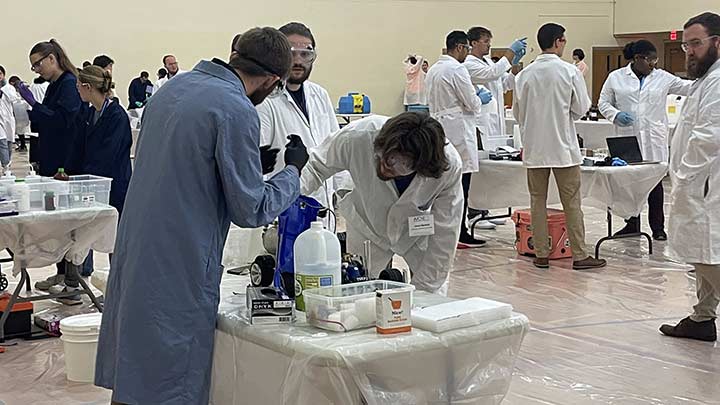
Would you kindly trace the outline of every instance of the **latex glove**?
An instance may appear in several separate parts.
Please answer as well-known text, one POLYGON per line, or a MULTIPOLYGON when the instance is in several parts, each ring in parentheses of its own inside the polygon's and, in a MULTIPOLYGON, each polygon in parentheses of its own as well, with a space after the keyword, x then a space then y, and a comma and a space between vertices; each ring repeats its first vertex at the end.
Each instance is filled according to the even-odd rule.
POLYGON ((612 158, 612 162, 611 165, 614 166, 626 166, 628 165, 627 162, 622 159, 615 157, 616 158, 612 158))
POLYGON ((515 53, 512 61, 512 65, 518 65, 522 58, 525 56, 526 52, 526 48, 523 48, 519 53, 515 53))
POLYGON ((524 55, 526 51, 527 45, 527 37, 526 37, 515 40, 509 47, 516 56, 520 54, 524 55))
POLYGON ((619 126, 624 127, 630 126, 632 125, 634 121, 634 117, 629 113, 623 112, 619 112, 616 116, 614 122, 616 124, 619 126))
POLYGON ((493 97, 491 92, 484 88, 479 88, 476 93, 476 94, 480 99, 482 104, 485 105, 492 101, 493 97))
POLYGON ((31 107, 35 105, 37 102, 34 97, 32 93, 25 83, 23 82, 19 82, 16 87, 17 90, 20 95, 31 107))
POLYGON ((295 166, 301 173, 309 158, 306 148, 301 139, 298 135, 293 134, 286 138, 290 141, 286 146, 284 157, 285 164, 295 166))
POLYGON ((260 146, 260 149, 262 172, 263 174, 267 174, 271 173, 274 169, 276 164, 277 159, 277 155, 279 152, 279 148, 272 148, 271 150, 271 145, 260 146))

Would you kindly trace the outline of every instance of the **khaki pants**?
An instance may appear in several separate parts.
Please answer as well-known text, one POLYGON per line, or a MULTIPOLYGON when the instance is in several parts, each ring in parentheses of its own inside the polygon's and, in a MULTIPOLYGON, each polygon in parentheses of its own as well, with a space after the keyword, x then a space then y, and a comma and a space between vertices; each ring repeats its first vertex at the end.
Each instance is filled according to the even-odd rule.
POLYGON ((585 246, 585 234, 583 213, 581 209, 581 172, 579 166, 564 168, 527 168, 528 187, 531 198, 531 209, 533 236, 535 243, 536 256, 542 258, 548 258, 550 248, 548 236, 547 209, 547 197, 550 172, 554 174, 564 212, 574 260, 582 260, 588 257, 585 246))
POLYGON ((696 271, 696 288, 698 300, 698 304, 694 306, 694 311, 690 318, 694 321, 699 322, 715 319, 717 315, 716 311, 720 302, 720 265, 693 264, 696 271))

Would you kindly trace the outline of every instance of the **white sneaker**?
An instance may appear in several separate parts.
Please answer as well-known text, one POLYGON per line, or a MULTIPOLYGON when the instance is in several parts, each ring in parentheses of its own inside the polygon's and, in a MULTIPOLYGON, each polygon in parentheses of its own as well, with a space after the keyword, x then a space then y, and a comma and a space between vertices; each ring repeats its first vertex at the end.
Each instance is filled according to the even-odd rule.
POLYGON ((35 283, 35 288, 42 291, 48 291, 51 287, 56 286, 63 283, 65 275, 63 273, 48 277, 46 280, 39 281, 35 283))
POLYGON ((492 230, 496 229, 496 225, 493 223, 487 220, 481 220, 476 223, 471 222, 470 225, 473 225, 473 228, 477 229, 488 230, 492 230))
POLYGON ((505 225, 507 220, 506 218, 499 218, 495 219, 492 219, 488 221, 495 225, 505 225))

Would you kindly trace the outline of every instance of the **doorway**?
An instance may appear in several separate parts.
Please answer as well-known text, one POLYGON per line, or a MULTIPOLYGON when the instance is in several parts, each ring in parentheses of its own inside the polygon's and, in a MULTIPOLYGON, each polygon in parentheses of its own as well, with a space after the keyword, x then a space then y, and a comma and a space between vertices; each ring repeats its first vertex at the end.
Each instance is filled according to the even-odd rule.
POLYGON ((626 65, 621 47, 593 47, 592 78, 592 84, 593 94, 592 99, 594 105, 597 105, 602 88, 610 72, 611 72, 626 65))

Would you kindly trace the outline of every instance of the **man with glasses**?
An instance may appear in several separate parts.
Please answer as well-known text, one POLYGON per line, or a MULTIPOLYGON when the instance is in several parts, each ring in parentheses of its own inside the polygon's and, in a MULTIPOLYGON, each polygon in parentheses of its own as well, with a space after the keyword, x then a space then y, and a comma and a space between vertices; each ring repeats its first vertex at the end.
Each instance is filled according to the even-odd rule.
MULTIPOLYGON (((656 68, 658 59, 656 47, 650 42, 642 39, 625 45, 624 56, 629 63, 626 67, 611 72, 602 88, 598 104, 600 112, 614 125, 615 134, 619 136, 637 136, 643 159, 649 161, 668 162, 669 133, 666 106, 666 97, 671 94, 687 96, 693 81, 684 80, 664 70, 656 68)), ((648 217, 653 239, 660 241, 668 240, 665 230, 664 201, 664 190, 661 180, 648 197, 648 217)), ((641 231, 640 224, 640 216, 626 219, 626 226, 615 234, 619 235, 637 234, 641 231)))
POLYGON ((462 249, 484 246, 485 241, 473 238, 468 232, 466 225, 467 203, 472 172, 477 172, 479 167, 477 138, 476 131, 476 116, 481 110, 482 104, 491 102, 492 96, 486 89, 478 90, 473 86, 467 69, 462 64, 468 55, 470 48, 467 35, 462 31, 453 31, 446 38, 446 55, 441 56, 437 63, 430 67, 426 77, 426 85, 427 99, 431 116, 440 122, 448 139, 458 151, 463 163, 462 187, 464 196, 464 207, 460 223, 460 230, 457 248, 462 249))
POLYGON ((531 218, 536 257, 533 263, 537 268, 548 268, 550 248, 547 218, 547 198, 549 177, 552 170, 556 181, 567 223, 567 228, 573 255, 573 270, 595 269, 606 265, 605 260, 595 259, 586 253, 584 220, 581 208, 581 175, 580 166, 582 162, 574 121, 586 114, 591 103, 582 74, 575 66, 561 59, 567 43, 564 26, 548 22, 539 29, 537 37, 542 53, 517 76, 514 95, 513 112, 520 127, 521 137, 524 148, 523 164, 527 169, 528 188, 531 199, 531 218))
POLYGON ((720 15, 708 12, 690 19, 684 26, 682 46, 686 53, 687 74, 692 79, 697 79, 692 87, 688 98, 683 105, 682 114, 673 136, 671 149, 670 172, 673 187, 669 226, 670 232, 669 243, 671 251, 677 259, 695 266, 697 303, 692 314, 675 325, 662 325, 660 331, 665 335, 713 342, 717 340, 717 329, 715 321, 720 301, 720 46, 720 15))
POLYGON ((395 253, 404 258, 413 274, 412 281, 420 290, 446 295, 449 273, 453 263, 462 211, 461 160, 455 148, 447 142, 442 126, 427 114, 418 112, 405 112, 393 118, 376 115, 351 123, 310 153, 311 157, 301 177, 301 191, 305 193, 315 191, 328 179, 340 172, 348 170, 356 187, 341 200, 340 207, 347 224, 347 251, 363 255, 364 241, 370 241, 370 257, 366 263, 371 276, 375 277, 390 264, 395 253))
POLYGON ((167 76, 163 78, 158 79, 154 87, 154 93, 161 87, 165 84, 171 79, 179 74, 184 73, 179 67, 179 63, 174 55, 165 55, 163 58, 163 65, 167 72, 167 76))
MULTIPOLYGON (((279 31, 286 35, 291 45, 293 61, 285 90, 276 96, 270 97, 258 106, 261 129, 260 145, 265 148, 282 151, 286 142, 285 137, 289 134, 298 134, 309 149, 317 147, 339 129, 334 108, 327 91, 319 85, 308 80, 317 57, 316 41, 310 29, 301 23, 291 22, 279 28, 279 31)), ((323 206, 331 208, 334 189, 333 179, 329 179, 322 187, 312 194, 323 206)), ((270 174, 276 173, 283 168, 279 163, 270 174)), ((340 178, 336 176, 335 180, 339 182, 340 178)))
POLYGON ((139 139, 133 177, 130 183, 119 228, 108 283, 98 349, 95 384, 113 390, 113 403, 134 404, 208 404, 213 343, 222 273, 222 253, 231 220, 240 227, 258 227, 269 223, 299 197, 299 175, 309 157, 299 137, 295 137, 284 153, 285 168, 267 181, 263 181, 259 121, 255 107, 282 85, 291 68, 291 51, 287 38, 277 30, 268 27, 250 29, 237 41, 227 63, 219 59, 203 60, 191 71, 168 82, 163 90, 148 102, 139 139))

